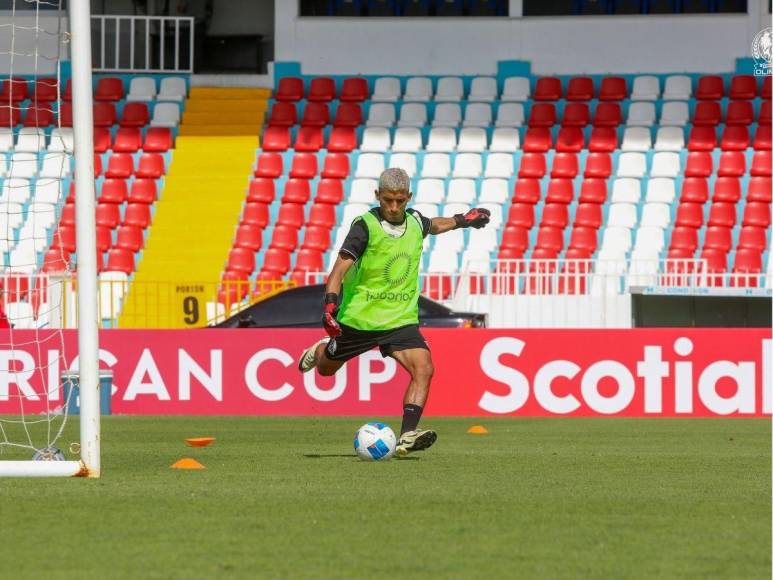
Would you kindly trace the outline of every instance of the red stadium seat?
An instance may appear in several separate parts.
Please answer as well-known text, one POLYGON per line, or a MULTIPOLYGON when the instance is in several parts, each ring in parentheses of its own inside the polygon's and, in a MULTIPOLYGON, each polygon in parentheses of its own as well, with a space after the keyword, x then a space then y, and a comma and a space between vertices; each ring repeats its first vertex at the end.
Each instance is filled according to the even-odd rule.
POLYGON ((617 147, 617 130, 611 127, 594 127, 592 130, 588 145, 588 150, 592 152, 604 152, 609 153, 614 152, 617 147))
POLYGON ((263 151, 286 151, 290 145, 290 131, 288 127, 278 127, 270 126, 265 128, 262 139, 261 144, 263 151))
POLYGON ((315 203, 328 204, 335 205, 339 203, 343 200, 343 182, 339 179, 329 179, 323 178, 318 182, 316 192, 315 203))
POLYGON ((268 205, 263 203, 253 203, 249 202, 245 204, 240 224, 249 224, 261 228, 261 229, 266 227, 269 221, 269 216, 268 205))
POLYGON ((551 134, 549 129, 545 128, 528 128, 526 131, 523 144, 523 151, 528 152, 536 152, 545 153, 551 149, 551 134))
POLYGON ((357 142, 355 129, 352 127, 333 127, 330 133, 326 149, 331 153, 349 153, 357 147, 357 142))
POLYGON ((557 152, 569 152, 578 153, 584 148, 584 140, 583 129, 576 127, 563 127, 559 129, 556 141, 555 148, 557 152))
POLYGON ((757 77, 750 75, 736 75, 731 80, 729 95, 730 99, 739 100, 753 100, 757 95, 757 77))
POLYGON ((597 231, 595 228, 585 227, 575 225, 571 232, 569 246, 570 249, 581 249, 586 250, 591 254, 596 251, 598 243, 597 238, 597 231))
POLYGON ((137 178, 132 182, 128 196, 128 203, 153 204, 158 198, 158 194, 155 180, 144 178, 137 178))
POLYGON ((302 248, 297 252, 294 270, 297 272, 321 272, 325 270, 323 259, 323 252, 319 250, 311 248, 302 248))
POLYGON ((242 247, 235 247, 230 250, 228 257, 226 268, 228 271, 239 272, 249 275, 255 270, 255 255, 253 251, 242 247))
POLYGON ((226 270, 223 274, 217 298, 218 302, 227 306, 239 303, 245 298, 249 290, 249 280, 248 275, 244 272, 232 271, 226 270))
POLYGON ((771 223, 771 212, 769 203, 757 202, 753 202, 749 201, 744 208, 742 226, 753 226, 765 228, 769 227, 771 223))
POLYGON ((297 113, 295 104, 291 102, 282 102, 280 101, 275 103, 272 107, 268 123, 269 126, 281 126, 288 127, 297 124, 297 113))
POLYGON ((546 198, 546 203, 550 203, 567 204, 571 203, 574 197, 573 182, 571 179, 551 179, 548 184, 548 188, 546 198))
POLYGON ((537 237, 536 248, 540 248, 554 251, 556 253, 560 252, 563 248, 563 231, 561 228, 548 226, 541 226, 538 231, 537 237))
POLYGON ((104 102, 98 102, 93 105, 93 123, 95 127, 111 127, 116 121, 116 111, 115 107, 112 103, 104 102))
POLYGON ((702 151, 688 152, 686 165, 684 173, 685 177, 709 177, 713 172, 713 165, 711 153, 702 151))
POLYGON ((128 203, 125 210, 123 222, 123 225, 133 225, 145 229, 150 225, 152 220, 150 207, 148 204, 138 203, 128 203))
POLYGON ((712 127, 703 126, 699 127, 693 127, 689 135, 687 147, 689 151, 712 151, 717 145, 717 141, 715 129, 712 127))
POLYGON ((761 252, 766 250, 768 246, 765 228, 753 226, 741 226, 738 244, 738 248, 751 248, 761 252))
POLYGON ((606 202, 608 193, 605 179, 587 178, 582 181, 579 203, 594 203, 601 204, 606 202))
POLYGON ((171 129, 164 127, 149 127, 146 131, 143 147, 144 152, 152 152, 163 153, 173 148, 173 141, 171 129))
POLYGON ((281 199, 282 203, 304 204, 308 202, 310 198, 310 189, 309 180, 305 179, 300 179, 290 178, 285 182, 284 187, 283 194, 281 199))
POLYGON ((721 110, 720 103, 712 101, 707 101, 703 102, 699 102, 696 106, 692 122, 694 126, 715 126, 719 124, 721 120, 721 110))
POLYGON ((289 225, 277 224, 274 228, 269 247, 283 249, 289 252, 293 252, 296 248, 298 244, 298 229, 289 225))
POLYGON ((275 192, 275 184, 273 179, 260 177, 258 178, 254 178, 250 183, 247 199, 247 202, 254 202, 270 204, 274 201, 276 193, 275 192))
POLYGON ((335 208, 333 205, 322 203, 313 203, 310 208, 307 224, 309 226, 321 227, 329 230, 336 225, 336 215, 335 208))
POLYGON ((327 103, 321 102, 310 102, 305 105, 303 116, 301 123, 301 127, 323 127, 328 124, 330 121, 329 111, 327 103))
POLYGON ((264 256, 264 261, 262 267, 262 271, 283 274, 287 273, 290 269, 290 252, 276 248, 268 248, 264 256))
POLYGON ((294 144, 294 149, 298 152, 315 152, 320 150, 323 146, 323 132, 321 127, 303 127, 303 126, 298 129, 294 144))
POLYGON ((507 224, 509 226, 515 226, 527 230, 534 226, 535 221, 534 210, 534 205, 529 203, 518 203, 518 202, 511 205, 508 213, 507 224))
POLYGON ((746 168, 745 153, 738 151, 729 151, 721 153, 717 175, 721 177, 740 177, 746 174, 746 168))
POLYGON ((361 102, 367 100, 369 95, 369 89, 367 79, 360 77, 352 77, 343 80, 342 89, 339 98, 340 101, 345 102, 361 102))
POLYGON ((47 273, 56 272, 64 272, 70 270, 70 255, 66 250, 51 248, 44 255, 42 271, 47 273))
MULTIPOLYGON (((72 127, 73 125, 72 104, 69 102, 60 102, 58 110, 58 124, 64 127, 72 127)), ((2 109, 0 106, 0 123, 3 119, 2 114, 2 109)))
POLYGON ((622 115, 619 103, 611 102, 601 102, 596 105, 593 123, 594 127, 617 127, 622 121, 622 115))
POLYGON ((118 227, 116 237, 115 247, 127 250, 133 253, 140 251, 144 246, 144 241, 143 230, 137 226, 127 225, 122 225, 118 227))
POLYGON ((135 173, 137 177, 155 179, 161 178, 165 173, 165 167, 163 155, 156 153, 143 153, 140 157, 137 169, 135 173))
MULTIPOLYGON (((304 231, 304 236, 302 246, 303 249, 314 249, 323 252, 327 250, 330 245, 330 228, 322 226, 311 225, 307 225, 304 231)), ((312 211, 310 211, 310 219, 311 215, 312 211)))
POLYGON ((533 99, 537 101, 558 101, 562 96, 562 89, 560 79, 555 77, 543 77, 537 79, 533 99))
POLYGON ((136 128, 130 128, 120 127, 116 133, 115 139, 112 145, 112 150, 117 153, 134 153, 138 151, 141 146, 142 141, 140 129, 136 128))
POLYGON ((755 150, 762 150, 771 151, 771 125, 758 125, 755 135, 753 146, 755 150))
POLYGON ((261 153, 258 158, 257 166, 254 172, 255 177, 274 178, 280 177, 283 172, 283 159, 281 155, 277 153, 269 152, 271 153, 261 153))
POLYGON ((500 247, 504 249, 514 249, 519 250, 521 254, 529 248, 529 243, 528 228, 523 227, 513 226, 508 224, 503 231, 500 247))
POLYGON ((574 77, 569 80, 567 87, 566 100, 571 101, 588 101, 594 98, 595 88, 591 77, 574 77))
POLYGON ((346 179, 350 173, 350 167, 348 155, 339 153, 329 153, 325 158, 323 168, 321 174, 321 178, 340 179, 346 179))
POLYGON ((22 101, 26 100, 29 96, 28 91, 28 83, 25 79, 17 78, 5 78, 0 86, 0 103, 6 106, 10 103, 16 105, 22 101))
POLYGON ((575 178, 579 172, 577 155, 572 153, 557 153, 554 157, 551 169, 551 178, 575 178))
POLYGON ((708 226, 720 226, 728 228, 732 228, 736 222, 736 208, 735 204, 724 202, 713 202, 710 207, 709 211, 708 226))
POLYGON ((695 94, 695 98, 699 100, 719 100, 723 98, 724 94, 723 78, 715 75, 706 75, 708 76, 699 77, 695 94))
POLYGON ((277 92, 275 96, 277 101, 284 101, 295 102, 300 100, 303 98, 304 90, 303 81, 301 78, 293 77, 284 77, 279 80, 277 92))
POLYGON ((678 205, 674 224, 677 226, 682 226, 694 228, 700 228, 703 224, 703 206, 697 203, 683 202, 678 205))
POLYGON ((100 194, 98 200, 99 203, 121 204, 127 200, 128 192, 127 181, 123 179, 105 179, 102 184, 100 194))
POLYGON ((105 128, 99 128, 95 127, 93 130, 93 136, 94 152, 98 154, 104 153, 111 149, 111 134, 109 129, 105 128))
POLYGON ((589 153, 587 156, 584 171, 584 177, 589 178, 608 178, 612 172, 612 165, 611 156, 606 153, 589 153))
POLYGON ((762 86, 761 90, 760 95, 763 99, 771 99, 772 95, 771 86, 771 75, 764 75, 763 77, 762 86))
POLYGON ((121 101, 125 96, 123 83, 121 78, 109 77, 98 79, 97 86, 94 95, 94 101, 121 101))
POLYGON ((540 224, 540 228, 546 227, 554 227, 563 230, 568 224, 569 219, 567 205, 560 203, 553 203, 547 202, 543 209, 540 224))
MULTIPOLYGON (((21 113, 19 109, 14 106, 10 107, 6 104, 0 104, 0 126, 5 127, 12 127, 21 123, 21 113)), ((72 121, 70 119, 70 126, 72 125, 72 121)))
POLYGON ((727 111, 726 124, 731 125, 749 125, 754 122, 754 110, 751 102, 745 101, 736 101, 729 103, 727 111))
MULTIPOLYGON (((761 251, 753 248, 740 248, 736 253, 732 272, 735 274, 741 274, 745 273, 752 274, 759 274, 762 270, 761 251)), ((756 286, 756 280, 752 279, 745 285, 756 286)))
POLYGON ((118 206, 112 203, 97 203, 95 210, 95 220, 97 225, 107 227, 111 229, 115 228, 120 222, 120 214, 118 206))
POLYGON ((628 93, 627 84, 623 77, 606 77, 602 79, 599 94, 599 101, 621 101, 627 98, 628 93))
POLYGON ((515 184, 513 202, 534 204, 538 203, 541 197, 541 191, 539 179, 533 178, 519 178, 515 184))
POLYGON ((727 125, 722 133, 721 148, 724 151, 742 151, 749 147, 750 139, 748 128, 745 126, 733 126, 727 125))
POLYGON ((134 172, 133 158, 130 154, 124 153, 116 153, 110 156, 105 176, 109 178, 119 178, 126 179, 132 176, 134 172))
POLYGON ((54 123, 54 115, 48 104, 38 105, 39 106, 28 108, 24 120, 24 127, 48 127, 54 123))
MULTIPOLYGON (((706 261, 706 268, 705 272, 709 274, 724 274, 727 270, 727 253, 721 250, 708 248, 701 251, 700 259, 706 261)), ((722 286, 722 276, 710 276, 705 279, 709 286, 722 286)))
POLYGON ((296 229, 301 227, 305 222, 303 205, 295 203, 282 203, 279 209, 277 220, 278 224, 290 225, 295 227, 296 229))
POLYGON ((709 196, 708 181, 706 178, 696 178, 685 178, 682 183, 681 193, 679 198, 680 202, 697 203, 702 204, 706 202, 709 196))
POLYGON ((713 202, 726 202, 735 204, 741 199, 741 189, 740 180, 736 177, 718 177, 714 184, 714 189, 712 199, 713 202))
POLYGON ((306 99, 311 102, 327 102, 332 101, 336 95, 335 80, 328 77, 316 77, 311 80, 309 87, 309 91, 306 99))
POLYGON ((771 203, 771 192, 773 188, 770 175, 766 177, 751 177, 748 184, 746 200, 750 202, 756 202, 771 203))
POLYGON ((142 127, 148 124, 150 120, 148 108, 146 104, 141 102, 128 102, 124 106, 120 123, 120 127, 142 127))
POLYGON ((703 247, 706 248, 719 249, 727 253, 732 247, 732 238, 731 229, 727 227, 709 226, 706 230, 703 247))
POLYGON ((766 100, 761 103, 759 118, 759 123, 762 125, 770 125, 773 117, 772 109, 770 100, 766 100))
POLYGON ((316 154, 308 153, 297 153, 293 158, 291 168, 289 174, 290 179, 291 178, 313 179, 316 175, 318 170, 317 165, 317 158, 316 154))
POLYGON ((584 127, 588 125, 590 117, 587 103, 568 103, 564 109, 561 125, 564 127, 584 127))
POLYGON ((574 222, 575 227, 599 229, 603 221, 602 208, 601 204, 584 202, 579 204, 576 208, 574 222))
POLYGON ((528 123, 528 127, 552 127, 556 121, 556 116, 555 105, 551 103, 537 103, 532 105, 528 123))
POLYGON ((440 301, 445 300, 449 297, 451 290, 451 279, 449 275, 431 273, 424 278, 424 283, 422 289, 422 294, 433 300, 440 301))
POLYGON ((74 203, 67 203, 63 206, 62 211, 60 218, 60 226, 69 226, 75 229, 75 207, 74 203))
POLYGON ((546 164, 546 157, 541 153, 524 153, 521 158, 518 175, 519 178, 534 178, 539 179, 545 176, 547 171, 546 164))
POLYGON ((673 227, 669 248, 676 248, 689 250, 692 254, 696 250, 698 243, 697 228, 682 226, 673 227))
POLYGON ((353 103, 340 103, 337 108, 335 118, 333 125, 337 127, 356 127, 362 124, 362 111, 359 104, 353 103))
MULTIPOLYGON (((695 251, 691 251, 683 248, 674 248, 668 250, 667 257, 668 260, 678 260, 691 259, 694 257, 695 251)), ((694 270, 688 265, 683 265, 668 264, 666 265, 668 273, 689 273, 694 270)))
POLYGON ((35 103, 39 105, 56 101, 58 97, 57 93, 58 83, 56 78, 39 78, 35 80, 32 96, 30 94, 30 99, 35 103))
POLYGON ((65 225, 61 224, 54 234, 51 248, 59 248, 69 253, 76 252, 76 231, 74 225, 65 225))
POLYGON ((95 235, 97 252, 101 254, 107 251, 112 245, 112 230, 108 227, 97 225, 95 228, 95 235))

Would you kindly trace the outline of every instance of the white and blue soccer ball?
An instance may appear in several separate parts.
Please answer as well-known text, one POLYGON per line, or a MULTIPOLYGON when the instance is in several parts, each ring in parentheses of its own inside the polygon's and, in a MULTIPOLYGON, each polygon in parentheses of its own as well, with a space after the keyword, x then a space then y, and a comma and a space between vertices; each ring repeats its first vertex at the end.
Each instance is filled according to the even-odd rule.
POLYGON ((378 422, 371 422, 364 425, 357 430, 354 439, 354 447, 357 454, 360 459, 366 461, 381 461, 390 459, 394 454, 396 446, 396 438, 394 433, 390 427, 384 423, 378 422))

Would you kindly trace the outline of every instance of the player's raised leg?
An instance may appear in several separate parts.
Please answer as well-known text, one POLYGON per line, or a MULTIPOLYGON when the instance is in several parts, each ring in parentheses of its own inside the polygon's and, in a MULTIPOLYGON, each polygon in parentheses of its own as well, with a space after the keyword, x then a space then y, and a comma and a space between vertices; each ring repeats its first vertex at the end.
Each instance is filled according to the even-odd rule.
POLYGON ((403 350, 393 351, 392 355, 409 373, 411 380, 406 390, 403 401, 403 417, 400 435, 396 449, 396 454, 400 457, 404 457, 412 452, 426 449, 433 445, 437 438, 436 431, 418 429, 418 424, 428 397, 434 369, 430 351, 424 347, 403 350))

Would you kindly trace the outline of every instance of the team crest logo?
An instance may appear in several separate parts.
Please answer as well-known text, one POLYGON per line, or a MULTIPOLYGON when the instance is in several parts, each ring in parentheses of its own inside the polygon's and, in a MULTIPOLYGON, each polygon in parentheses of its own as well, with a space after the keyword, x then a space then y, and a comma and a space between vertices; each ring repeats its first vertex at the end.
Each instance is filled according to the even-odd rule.
POLYGON ((768 27, 757 33, 752 42, 752 54, 755 62, 754 75, 759 76, 770 75, 773 62, 773 28, 768 27))
POLYGON ((384 268, 383 275, 383 280, 388 287, 393 288, 402 284, 406 281, 410 273, 411 265, 411 260, 409 255, 403 252, 392 256, 387 262, 384 268))

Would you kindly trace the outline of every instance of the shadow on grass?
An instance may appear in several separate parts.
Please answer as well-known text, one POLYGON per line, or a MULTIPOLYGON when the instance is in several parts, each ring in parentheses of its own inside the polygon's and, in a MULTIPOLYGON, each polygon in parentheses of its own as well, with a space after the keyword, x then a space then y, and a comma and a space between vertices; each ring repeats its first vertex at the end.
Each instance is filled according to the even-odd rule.
MULTIPOLYGON (((337 458, 343 458, 356 459, 358 456, 351 454, 304 454, 303 457, 309 459, 337 458)), ((413 461, 421 459, 417 457, 410 456, 401 459, 398 461, 413 461)))

